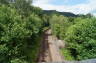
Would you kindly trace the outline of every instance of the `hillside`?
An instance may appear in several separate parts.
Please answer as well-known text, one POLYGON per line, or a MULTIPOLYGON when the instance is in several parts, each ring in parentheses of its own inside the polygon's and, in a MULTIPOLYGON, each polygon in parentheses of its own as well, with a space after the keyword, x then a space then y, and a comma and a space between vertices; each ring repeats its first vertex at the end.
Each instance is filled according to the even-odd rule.
POLYGON ((43 14, 51 15, 52 14, 56 14, 63 15, 67 17, 77 17, 79 15, 76 15, 70 12, 61 12, 54 10, 43 10, 43 14))

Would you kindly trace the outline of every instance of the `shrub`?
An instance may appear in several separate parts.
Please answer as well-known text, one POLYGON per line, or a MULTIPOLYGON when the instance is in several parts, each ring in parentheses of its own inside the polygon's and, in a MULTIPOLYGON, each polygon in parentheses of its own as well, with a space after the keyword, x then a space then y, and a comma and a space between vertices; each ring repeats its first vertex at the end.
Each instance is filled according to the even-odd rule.
POLYGON ((73 52, 72 56, 77 60, 81 60, 93 58, 96 58, 96 47, 95 49, 96 45, 95 46, 96 42, 96 37, 95 39, 96 35, 96 18, 88 19, 89 18, 85 19, 80 19, 82 20, 76 23, 77 24, 70 26, 72 27, 69 27, 66 33, 66 37, 67 36, 65 40, 67 41, 67 45, 68 45, 67 49, 71 51, 71 54, 73 52))
POLYGON ((71 22, 69 22, 68 18, 61 15, 59 16, 55 15, 54 14, 50 20, 51 27, 53 34, 57 36, 58 38, 63 39, 64 39, 67 28, 68 27, 71 25, 71 22))
MULTIPOLYGON (((22 18, 22 16, 18 14, 18 12, 16 10, 6 6, 2 5, 1 7, 0 5, 0 63, 4 63, 8 62, 6 63, 10 62, 15 63, 15 61, 18 63, 18 62, 21 63, 25 63, 21 61, 23 60, 26 61, 27 61, 28 56, 29 58, 28 53, 29 52, 24 50, 30 50, 31 52, 31 50, 37 53, 37 49, 35 48, 36 46, 38 47, 40 46, 37 46, 37 42, 36 40, 39 39, 36 37, 40 36, 39 33, 42 29, 42 20, 37 15, 33 14, 28 17, 22 18), (23 58, 22 59, 22 60, 19 59, 23 58), (14 60, 15 59, 17 60, 14 60)), ((34 57, 30 58, 31 59, 34 57)))

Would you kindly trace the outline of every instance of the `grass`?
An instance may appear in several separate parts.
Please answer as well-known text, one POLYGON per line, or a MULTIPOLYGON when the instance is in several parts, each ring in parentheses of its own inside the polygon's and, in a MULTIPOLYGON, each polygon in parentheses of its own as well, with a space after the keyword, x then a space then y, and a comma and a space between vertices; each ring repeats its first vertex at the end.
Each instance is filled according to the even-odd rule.
MULTIPOLYGON (((36 59, 37 59, 40 47, 40 43, 42 39, 42 36, 41 38, 42 34, 41 36, 36 37, 33 45, 30 46, 30 45, 26 48, 28 49, 24 49, 26 50, 25 54, 27 57, 27 61, 28 59, 29 63, 36 63, 36 59)), ((32 42, 32 40, 29 41, 32 42)))
POLYGON ((71 55, 70 51, 64 48, 63 49, 62 47, 61 52, 64 57, 64 60, 68 60, 71 61, 75 59, 71 56, 71 55))

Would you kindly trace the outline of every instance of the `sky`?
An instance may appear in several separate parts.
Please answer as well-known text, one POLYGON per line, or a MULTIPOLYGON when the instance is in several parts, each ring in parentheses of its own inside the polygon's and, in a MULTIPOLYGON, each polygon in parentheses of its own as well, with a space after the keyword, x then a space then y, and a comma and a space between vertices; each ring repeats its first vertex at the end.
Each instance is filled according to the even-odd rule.
POLYGON ((96 0, 33 0, 33 5, 41 8, 44 10, 54 10, 62 12, 71 12, 77 14, 84 14, 91 13, 95 15, 96 15, 96 0))

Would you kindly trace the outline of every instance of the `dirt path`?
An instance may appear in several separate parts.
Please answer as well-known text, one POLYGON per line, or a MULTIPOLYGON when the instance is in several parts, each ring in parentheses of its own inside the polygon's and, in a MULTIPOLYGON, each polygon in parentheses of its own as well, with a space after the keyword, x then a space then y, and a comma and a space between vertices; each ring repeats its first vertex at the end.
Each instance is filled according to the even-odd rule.
POLYGON ((47 30, 44 32, 43 39, 41 44, 40 53, 37 60, 39 63, 44 62, 62 62, 63 60, 59 50, 59 45, 58 47, 57 40, 53 37, 55 36, 52 36, 50 28, 49 30, 47 30))
MULTIPOLYGON (((62 59, 62 55, 60 54, 59 45, 58 44, 59 40, 51 34, 51 30, 49 29, 50 30, 46 30, 44 33, 43 38, 42 36, 43 39, 41 43, 40 54, 38 56, 37 62, 40 63, 46 62, 44 63, 48 62, 46 63, 96 63, 96 59, 89 59, 91 60, 87 59, 89 60, 77 61, 65 61, 63 57, 62 59)), ((60 43, 59 42, 59 44, 60 44, 60 43)))

